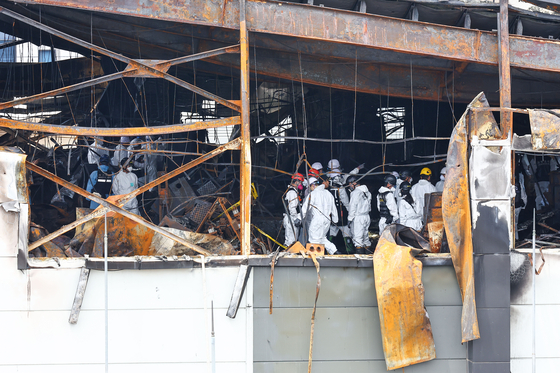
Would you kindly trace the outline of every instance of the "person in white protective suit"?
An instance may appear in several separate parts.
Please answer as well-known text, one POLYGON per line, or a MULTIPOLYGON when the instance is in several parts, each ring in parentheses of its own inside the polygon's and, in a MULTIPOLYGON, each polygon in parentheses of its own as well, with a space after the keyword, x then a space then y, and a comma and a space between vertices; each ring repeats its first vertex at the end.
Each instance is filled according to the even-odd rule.
POLYGON ((131 160, 133 162, 138 158, 141 156, 139 152, 141 146, 142 140, 140 137, 136 137, 131 141, 129 146, 127 148, 128 152, 128 156, 131 160))
MULTIPOLYGON (((132 172, 132 168, 128 163, 127 165, 128 158, 123 158, 121 161, 121 171, 116 174, 113 179, 112 190, 114 195, 125 195, 130 193, 138 188, 138 177, 132 172)), ((126 203, 122 208, 126 210, 137 215, 140 215, 137 198, 135 197, 126 203)))
POLYGON ((410 183, 406 181, 403 181, 400 186, 401 193, 400 191, 401 198, 398 202, 399 223, 406 226, 418 231, 422 230, 422 215, 416 211, 414 201, 410 193, 412 187, 410 183))
POLYGON ((128 152, 127 148, 128 148, 130 142, 130 138, 125 136, 124 136, 120 138, 120 143, 116 146, 111 162, 113 166, 118 167, 121 165, 122 158, 123 159, 128 157, 128 152))
POLYGON ((299 187, 302 183, 304 179, 303 175, 299 173, 295 173, 292 177, 292 179, 284 198, 286 201, 285 206, 288 213, 284 213, 283 220, 283 224, 285 232, 285 236, 284 245, 289 248, 298 238, 301 225, 300 205, 299 196, 299 187))
MULTIPOLYGON (((140 176, 138 180, 140 186, 142 186, 149 183, 157 178, 157 159, 156 155, 149 151, 153 149, 153 143, 150 137, 146 135, 146 142, 139 147, 142 151, 134 155, 133 167, 137 169, 141 169, 143 176, 140 176)), ((152 188, 150 191, 154 190, 152 188)))
POLYGON ((420 175, 420 179, 418 183, 413 186, 410 193, 413 197, 416 211, 423 216, 424 212, 425 199, 425 195, 436 192, 436 189, 430 181, 432 173, 429 168, 426 167, 421 170, 420 175))
POLYGON ((332 255, 338 254, 336 247, 332 242, 328 241, 327 236, 331 223, 337 224, 338 220, 337 213, 333 197, 325 188, 325 184, 320 185, 317 179, 312 177, 309 180, 311 192, 305 200, 302 207, 302 215, 305 220, 308 220, 308 242, 318 244, 323 244, 327 252, 332 255))
POLYGON ((349 216, 348 216, 350 231, 353 243, 356 249, 355 254, 369 254, 371 243, 369 240, 368 233, 370 222, 370 216, 372 196, 367 187, 367 186, 358 184, 358 177, 353 175, 347 179, 348 185, 351 191, 350 195, 349 212, 349 216))
POLYGON ((404 170, 399 173, 399 177, 397 179, 396 184, 394 189, 394 193, 397 204, 401 198, 400 191, 400 186, 402 182, 406 181, 412 184, 413 179, 409 170, 404 170))
POLYGON ((329 181, 329 192, 333 195, 338 216, 338 223, 331 225, 329 233, 329 239, 332 243, 338 234, 341 233, 343 237, 345 245, 345 251, 349 254, 354 252, 350 230, 348 226, 348 220, 349 198, 346 188, 344 186, 349 176, 358 174, 360 170, 364 167, 364 163, 355 168, 348 174, 343 174, 338 159, 331 159, 328 163, 329 172, 327 174, 329 181))
POLYGON ((440 172, 440 181, 437 182, 435 186, 437 192, 443 192, 445 179, 446 175, 447 168, 445 167, 444 166, 440 172))
POLYGON ((377 201, 377 207, 380 214, 379 227, 379 234, 381 235, 384 230, 388 225, 399 222, 398 209, 394 194, 394 186, 396 183, 396 178, 392 175, 387 175, 384 180, 385 185, 384 185, 378 190, 377 201))
POLYGON ((100 158, 104 155, 110 156, 109 155, 109 149, 102 147, 104 143, 102 139, 95 137, 93 143, 89 146, 88 151, 87 159, 89 164, 95 164, 99 165, 100 161, 100 158))

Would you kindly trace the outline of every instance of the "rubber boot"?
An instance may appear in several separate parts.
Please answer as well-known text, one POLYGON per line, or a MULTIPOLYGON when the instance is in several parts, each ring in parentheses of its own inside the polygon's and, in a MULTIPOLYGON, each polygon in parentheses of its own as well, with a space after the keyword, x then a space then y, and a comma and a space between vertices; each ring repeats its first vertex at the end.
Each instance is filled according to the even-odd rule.
POLYGON ((344 239, 346 251, 348 255, 353 255, 356 251, 351 238, 349 237, 345 237, 344 239))
POLYGON ((356 254, 361 255, 365 255, 365 251, 364 247, 356 247, 356 254))

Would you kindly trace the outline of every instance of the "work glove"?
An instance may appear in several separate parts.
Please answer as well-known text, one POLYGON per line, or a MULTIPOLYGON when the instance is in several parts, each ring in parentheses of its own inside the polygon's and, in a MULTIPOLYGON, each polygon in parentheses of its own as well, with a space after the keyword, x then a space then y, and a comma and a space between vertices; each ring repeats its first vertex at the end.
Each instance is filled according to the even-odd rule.
POLYGON ((294 226, 297 227, 301 227, 302 224, 300 219, 298 218, 294 220, 294 226))
POLYGON ((365 163, 363 163, 357 166, 358 170, 362 170, 365 166, 365 163))
POLYGON ((97 192, 94 192, 93 195, 98 197, 101 198, 103 197, 97 192))

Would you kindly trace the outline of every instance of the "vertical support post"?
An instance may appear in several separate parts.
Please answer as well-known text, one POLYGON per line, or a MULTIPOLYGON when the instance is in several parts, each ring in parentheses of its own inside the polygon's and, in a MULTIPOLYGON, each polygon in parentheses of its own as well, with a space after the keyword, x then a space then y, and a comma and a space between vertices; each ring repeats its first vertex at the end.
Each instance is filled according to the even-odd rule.
POLYGON ((250 217, 251 207, 251 160, 250 137, 250 123, 249 68, 249 45, 246 18, 246 0, 240 0, 240 43, 241 91, 241 138, 240 173, 241 177, 240 184, 241 185, 240 192, 241 232, 241 255, 250 255, 250 243, 251 221, 250 217))
MULTIPOLYGON (((498 15, 499 51, 498 57, 499 55, 500 89, 500 108, 511 108, 511 80, 510 71, 509 38, 509 31, 508 0, 500 0, 500 12, 498 15)), ((500 124, 504 138, 512 138, 512 115, 511 111, 506 111, 502 110, 500 114, 500 124)))

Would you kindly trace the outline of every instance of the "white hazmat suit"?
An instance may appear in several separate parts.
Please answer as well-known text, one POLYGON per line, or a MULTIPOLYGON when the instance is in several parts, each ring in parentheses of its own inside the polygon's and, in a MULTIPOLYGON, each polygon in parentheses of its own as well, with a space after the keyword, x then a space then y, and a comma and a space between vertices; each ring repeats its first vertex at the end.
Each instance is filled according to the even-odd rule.
MULTIPOLYGON (((398 209, 394 195, 394 186, 390 189, 383 185, 378 191, 377 200, 377 207, 379 211, 381 211, 380 206, 381 208, 380 195, 388 192, 390 192, 386 194, 386 206, 389 212, 393 219, 390 224, 398 223, 399 218, 398 213, 398 209)), ((388 224, 387 222, 387 218, 382 216, 379 221, 379 234, 381 234, 388 224)))
POLYGON ((370 223, 370 216, 372 196, 368 189, 365 185, 359 185, 350 193, 349 214, 349 218, 348 216, 352 240, 355 247, 367 247, 371 246, 368 236, 368 231, 370 223))
POLYGON ((423 216, 425 200, 425 194, 429 194, 437 192, 436 188, 432 185, 430 181, 425 179, 421 179, 418 183, 413 186, 410 193, 413 198, 416 211, 422 216, 423 216))
MULTIPOLYGON (((124 172, 122 169, 113 179, 112 190, 115 195, 125 195, 130 193, 138 188, 138 178, 134 173, 130 172, 124 172)), ((134 198, 127 203, 122 207, 126 210, 137 215, 141 215, 138 208, 138 202, 136 198, 134 198)))
POLYGON ((297 239, 299 232, 299 227, 296 222, 300 221, 300 216, 298 212, 299 205, 298 194, 294 187, 290 185, 288 191, 284 197, 286 201, 289 214, 289 216, 284 212, 283 224, 285 232, 285 238, 284 245, 287 247, 291 246, 297 239))
POLYGON ((109 155, 109 150, 106 148, 102 147, 103 143, 103 140, 95 139, 93 143, 89 147, 87 156, 89 165, 90 164, 95 164, 99 165, 100 157, 104 155, 109 155))
POLYGON ((414 204, 411 204, 403 198, 398 201, 399 223, 406 226, 418 231, 422 229, 422 215, 417 212, 414 207, 414 204))
POLYGON ((319 185, 311 192, 304 202, 302 208, 303 217, 309 219, 308 240, 310 243, 323 244, 327 252, 332 255, 337 251, 336 246, 327 239, 327 234, 330 228, 331 222, 337 224, 338 218, 334 198, 331 193, 326 190, 324 185, 319 185))

